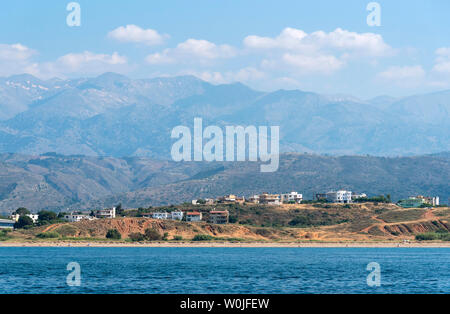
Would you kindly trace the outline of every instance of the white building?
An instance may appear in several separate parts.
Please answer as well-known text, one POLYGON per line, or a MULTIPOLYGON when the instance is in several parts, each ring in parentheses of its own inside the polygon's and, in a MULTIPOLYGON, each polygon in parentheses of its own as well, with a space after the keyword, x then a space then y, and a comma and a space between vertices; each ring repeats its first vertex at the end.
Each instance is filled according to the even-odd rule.
POLYGON ((174 220, 179 220, 181 221, 183 219, 184 213, 180 211, 176 212, 172 212, 171 215, 171 219, 174 220))
POLYGON ((299 192, 291 192, 289 193, 281 194, 281 201, 284 203, 289 203, 294 202, 299 204, 301 203, 303 199, 303 195, 298 193, 299 192))
MULTIPOLYGON (((38 221, 39 215, 37 214, 27 214, 25 215, 32 219, 33 223, 36 223, 38 221)), ((19 220, 20 216, 19 214, 14 214, 9 217, 16 222, 19 220)))
POLYGON ((14 225, 16 221, 12 220, 0 219, 0 229, 14 230, 14 225))
POLYGON ((155 219, 165 220, 169 218, 169 213, 165 212, 156 212, 152 214, 152 218, 155 219))
POLYGON ((363 193, 352 193, 352 200, 354 200, 363 198, 367 198, 367 194, 363 193))
POLYGON ((116 216, 116 208, 114 207, 111 209, 109 209, 99 210, 95 212, 95 217, 100 218, 110 219, 114 219, 116 216))
POLYGON ((65 215, 64 218, 65 219, 70 222, 77 222, 85 220, 93 220, 96 218, 87 214, 77 213, 70 213, 72 214, 65 215))
POLYGON ((351 203, 352 201, 352 192, 350 191, 341 190, 337 191, 333 191, 326 193, 326 199, 328 202, 335 203, 351 203))
POLYGON ((432 205, 434 206, 438 206, 440 205, 440 201, 438 196, 434 197, 432 197, 432 205))

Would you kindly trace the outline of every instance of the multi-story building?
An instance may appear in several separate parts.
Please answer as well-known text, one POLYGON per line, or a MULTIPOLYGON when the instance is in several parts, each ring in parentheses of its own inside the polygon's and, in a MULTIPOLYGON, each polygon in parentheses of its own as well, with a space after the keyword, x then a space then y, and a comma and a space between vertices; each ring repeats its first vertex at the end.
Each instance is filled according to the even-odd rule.
POLYGON ((17 222, 13 220, 1 219, 0 220, 0 229, 13 230, 14 228, 14 224, 17 222))
POLYGON ((227 211, 212 211, 209 213, 209 217, 208 222, 214 224, 227 224, 229 221, 229 212, 227 211))
POLYGON ((64 219, 65 219, 70 222, 77 222, 85 220, 93 220, 96 218, 92 216, 91 215, 78 212, 72 212, 72 213, 64 215, 64 219))
POLYGON ((187 212, 186 215, 186 221, 191 222, 198 222, 202 220, 202 213, 198 212, 187 212))
POLYGON ((171 212, 171 219, 174 220, 180 220, 180 222, 183 218, 184 214, 182 211, 174 211, 176 212, 171 212))
POLYGON ((114 219, 116 216, 116 209, 114 206, 112 209, 108 209, 98 210, 94 213, 95 217, 98 218, 114 219))
POLYGON ((433 206, 439 206, 439 198, 438 196, 434 197, 427 197, 420 195, 412 198, 415 198, 423 200, 424 203, 429 204, 433 206))
POLYGON ((428 205, 431 206, 439 206, 440 202, 439 201, 439 197, 427 197, 419 195, 420 196, 409 197, 408 199, 400 200, 397 204, 402 207, 405 208, 416 208, 428 205))
POLYGON ((245 202, 245 197, 240 197, 233 194, 231 194, 218 198, 219 203, 220 202, 227 203, 241 203, 241 204, 245 202))
POLYGON ((271 205, 281 205, 281 196, 278 194, 274 194, 264 193, 260 195, 259 196, 259 202, 260 204, 271 205))
POLYGON ((169 213, 165 212, 156 212, 152 214, 152 218, 154 219, 165 220, 169 218, 169 213))
MULTIPOLYGON (((27 216, 32 219, 33 223, 36 223, 38 221, 39 217, 39 215, 37 214, 27 214, 24 216, 27 216)), ((9 217, 16 222, 19 220, 20 216, 19 214, 13 214, 9 217)))
POLYGON ((281 202, 284 203, 290 203, 294 202, 298 204, 300 204, 301 203, 303 199, 303 195, 298 193, 299 192, 289 192, 291 193, 287 193, 281 194, 281 202))
POLYGON ((335 203, 351 203, 352 201, 352 192, 350 191, 341 190, 337 191, 331 191, 326 193, 326 199, 328 202, 335 203))

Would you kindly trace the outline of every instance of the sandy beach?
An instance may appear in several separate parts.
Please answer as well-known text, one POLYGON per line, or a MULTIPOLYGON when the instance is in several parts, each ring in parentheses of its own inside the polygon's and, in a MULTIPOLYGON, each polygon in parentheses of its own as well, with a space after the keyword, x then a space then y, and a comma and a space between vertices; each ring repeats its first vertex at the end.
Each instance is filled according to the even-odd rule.
POLYGON ((169 247, 211 248, 215 247, 222 248, 228 247, 229 248, 394 248, 398 247, 405 248, 450 248, 450 243, 442 242, 411 242, 407 243, 401 242, 314 242, 291 243, 282 243, 276 242, 272 243, 266 242, 243 243, 229 242, 201 242, 197 243, 187 242, 179 242, 175 243, 171 242, 134 243, 127 243, 119 242, 115 243, 111 242, 49 242, 0 242, 0 248, 3 247, 128 247, 132 248, 141 247, 150 247, 171 248, 169 247))

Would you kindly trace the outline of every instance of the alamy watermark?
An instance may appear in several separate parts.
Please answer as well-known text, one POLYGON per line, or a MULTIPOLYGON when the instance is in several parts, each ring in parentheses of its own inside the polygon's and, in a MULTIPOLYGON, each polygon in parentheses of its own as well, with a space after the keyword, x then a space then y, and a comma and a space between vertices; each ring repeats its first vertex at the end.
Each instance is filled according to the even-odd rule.
POLYGON ((367 25, 372 27, 377 26, 377 27, 381 26, 381 5, 377 2, 371 2, 367 4, 366 10, 371 12, 368 14, 367 19, 367 25))
POLYGON ((260 167, 261 172, 274 172, 278 170, 279 164, 279 126, 270 126, 270 137, 269 134, 269 127, 265 126, 249 126, 245 127, 241 126, 226 126, 224 130, 217 126, 209 126, 203 129, 203 122, 202 118, 194 118, 193 136, 190 129, 185 126, 178 126, 173 129, 171 135, 172 139, 179 139, 172 145, 171 154, 173 161, 226 161, 230 162, 235 161, 251 161, 255 162, 260 161, 264 163, 260 167))
POLYGON ((67 271, 70 271, 66 278, 66 282, 68 286, 73 287, 77 287, 81 286, 81 268, 78 262, 71 262, 66 266, 67 271))
POLYGON ((378 262, 372 262, 367 265, 366 270, 370 272, 366 280, 368 286, 371 287, 380 287, 381 285, 381 268, 378 262))
POLYGON ((66 10, 71 12, 67 15, 66 22, 69 27, 77 27, 81 26, 81 7, 79 3, 75 2, 71 2, 67 4, 66 10))

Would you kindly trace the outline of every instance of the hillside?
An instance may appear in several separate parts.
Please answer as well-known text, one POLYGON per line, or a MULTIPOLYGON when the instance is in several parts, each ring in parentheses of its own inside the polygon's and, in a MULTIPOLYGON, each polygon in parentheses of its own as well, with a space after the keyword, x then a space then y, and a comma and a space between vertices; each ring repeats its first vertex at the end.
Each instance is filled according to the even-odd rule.
POLYGON ((182 125, 192 127, 194 117, 202 117, 205 123, 222 126, 231 125, 280 126, 280 146, 283 152, 308 152, 345 155, 364 154, 396 156, 429 154, 450 150, 450 91, 395 99, 386 96, 367 101, 348 96, 336 97, 298 90, 282 90, 271 92, 255 91, 242 84, 213 85, 190 76, 134 80, 114 73, 106 73, 94 78, 43 81, 29 75, 21 75, 0 79, 0 152, 8 153, 37 154, 56 152, 62 154, 83 154, 93 156, 145 156, 155 158, 168 158, 173 142, 170 137, 171 131, 175 126, 182 125))
MULTIPOLYGON (((413 240, 416 234, 435 232, 450 233, 450 208, 424 209, 403 209, 391 204, 354 204, 349 206, 326 204, 316 204, 314 205, 286 205, 282 207, 259 206, 253 205, 244 206, 240 205, 219 205, 220 209, 226 209, 230 211, 230 216, 237 222, 226 225, 214 225, 203 222, 196 223, 128 217, 124 218, 89 221, 83 221, 75 223, 61 223, 39 227, 33 229, 15 231, 11 235, 17 239, 28 240, 37 240, 36 235, 44 233, 52 234, 52 242, 59 239, 73 240, 105 240, 106 233, 111 229, 116 229, 121 235, 123 240, 129 239, 130 234, 139 233, 143 235, 148 228, 162 235, 166 234, 167 240, 173 240, 176 236, 180 240, 189 241, 197 235, 208 235, 219 241, 264 241, 269 242, 286 241, 290 242, 303 241, 386 241, 413 240)), ((180 206, 171 208, 171 210, 201 210, 207 216, 212 207, 204 206, 180 206)))
POLYGON ((26 207, 34 211, 43 209, 58 210, 104 208, 122 203, 125 208, 133 208, 174 204, 178 204, 200 198, 216 197, 231 193, 248 196, 256 193, 297 191, 303 194, 305 199, 312 199, 315 193, 342 188, 371 195, 391 194, 392 199, 396 200, 418 194, 440 196, 442 202, 446 203, 450 194, 450 186, 447 181, 450 176, 450 158, 444 155, 394 158, 354 156, 338 157, 298 154, 283 154, 280 158, 280 169, 274 173, 260 173, 258 163, 180 163, 135 157, 127 158, 68 156, 49 154, 38 156, 29 156, 13 154, 1 154, 0 161, 0 212, 10 212, 19 207, 26 207))

